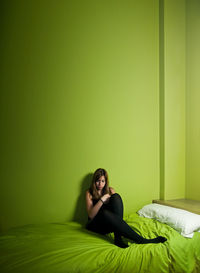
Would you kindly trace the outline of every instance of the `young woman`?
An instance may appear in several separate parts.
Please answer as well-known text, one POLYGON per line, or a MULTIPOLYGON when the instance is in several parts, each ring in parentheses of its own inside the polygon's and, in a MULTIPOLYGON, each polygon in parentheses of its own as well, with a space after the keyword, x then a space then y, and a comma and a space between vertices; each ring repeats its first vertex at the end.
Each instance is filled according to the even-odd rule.
POLYGON ((139 244, 154 243, 162 243, 167 240, 165 237, 159 236, 153 239, 148 239, 144 238, 135 232, 123 219, 123 203, 121 198, 119 194, 115 192, 113 188, 109 187, 109 183, 108 174, 105 169, 99 168, 94 172, 92 182, 90 188, 86 192, 86 207, 88 215, 88 221, 86 225, 87 229, 100 234, 106 234, 114 232, 114 242, 118 247, 125 248, 129 246, 124 243, 121 236, 128 238, 139 244))

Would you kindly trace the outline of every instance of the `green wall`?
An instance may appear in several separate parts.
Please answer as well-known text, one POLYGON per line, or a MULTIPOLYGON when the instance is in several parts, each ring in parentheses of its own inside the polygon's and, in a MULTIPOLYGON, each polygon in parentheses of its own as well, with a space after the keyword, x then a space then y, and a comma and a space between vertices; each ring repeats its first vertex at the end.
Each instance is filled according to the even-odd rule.
POLYGON ((160 118, 161 158, 161 198, 168 200, 170 199, 185 198, 185 75, 186 71, 185 64, 185 1, 181 0, 167 0, 163 1, 160 1, 160 118))
POLYGON ((108 170, 111 184, 122 196, 126 214, 136 210, 155 199, 191 198, 200 200, 200 174, 198 163, 200 158, 198 93, 199 79, 198 73, 200 60, 199 48, 200 42, 198 34, 200 5, 198 0, 175 0, 75 1, 16 1, 1 1, 0 13, 0 53, 1 63, 0 92, 1 133, 0 208, 0 230, 6 229, 13 226, 36 223, 75 220, 84 223, 86 216, 84 198, 85 191, 89 186, 92 175, 96 168, 102 167, 108 170))
POLYGON ((92 172, 99 167, 105 168, 109 171, 111 185, 121 194, 124 201, 125 213, 133 212, 153 199, 158 198, 160 189, 159 178, 159 55, 159 4, 157 0, 95 1, 24 1, 1 1, 1 80, 0 84, 1 94, 1 153, 0 228, 5 229, 10 227, 24 224, 72 220, 84 220, 84 192, 90 182, 92 172))
POLYGON ((186 103, 187 119, 187 129, 186 156, 187 160, 186 169, 186 197, 191 199, 200 200, 200 169, 199 167, 200 157, 200 95, 199 89, 200 83, 199 70, 200 72, 200 54, 199 50, 200 46, 200 37, 199 33, 200 25, 200 1, 196 0, 186 0, 187 16, 186 20, 187 24, 186 33, 187 55, 186 63, 187 65, 187 76, 186 95, 187 105, 186 103))

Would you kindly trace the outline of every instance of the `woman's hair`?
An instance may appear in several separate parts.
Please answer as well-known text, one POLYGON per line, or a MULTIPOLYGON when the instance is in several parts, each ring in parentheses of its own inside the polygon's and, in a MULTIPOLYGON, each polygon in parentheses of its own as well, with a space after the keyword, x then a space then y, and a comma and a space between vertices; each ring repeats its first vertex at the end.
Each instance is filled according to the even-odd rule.
POLYGON ((91 194, 93 199, 100 199, 101 196, 98 193, 96 186, 96 181, 98 181, 101 176, 104 176, 105 178, 105 185, 103 189, 102 190, 102 195, 109 193, 110 195, 109 183, 108 174, 106 170, 101 168, 99 168, 94 172, 90 188, 89 189, 90 194, 91 194))

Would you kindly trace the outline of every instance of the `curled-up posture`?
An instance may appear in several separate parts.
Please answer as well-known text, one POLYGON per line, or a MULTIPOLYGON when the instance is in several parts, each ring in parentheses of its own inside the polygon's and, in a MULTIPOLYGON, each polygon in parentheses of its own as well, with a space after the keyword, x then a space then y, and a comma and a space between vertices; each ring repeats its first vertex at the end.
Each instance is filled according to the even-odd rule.
POLYGON ((120 194, 116 193, 114 189, 109 186, 108 174, 106 170, 99 168, 94 172, 93 177, 90 188, 86 192, 86 207, 88 215, 88 221, 86 225, 86 228, 91 231, 101 234, 106 234, 114 232, 114 242, 118 247, 125 248, 129 246, 122 241, 122 236, 131 240, 138 244, 155 243, 162 243, 167 240, 165 237, 159 236, 153 239, 148 239, 144 238, 135 232, 123 219, 123 204, 120 194))

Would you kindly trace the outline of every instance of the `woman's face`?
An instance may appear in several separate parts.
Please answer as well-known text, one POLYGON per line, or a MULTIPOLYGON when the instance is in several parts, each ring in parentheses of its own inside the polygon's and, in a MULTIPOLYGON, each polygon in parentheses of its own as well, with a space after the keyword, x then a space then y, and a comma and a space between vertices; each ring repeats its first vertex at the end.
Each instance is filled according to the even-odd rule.
POLYGON ((102 176, 95 182, 97 190, 102 190, 104 187, 106 183, 105 181, 105 177, 103 176, 102 176))

